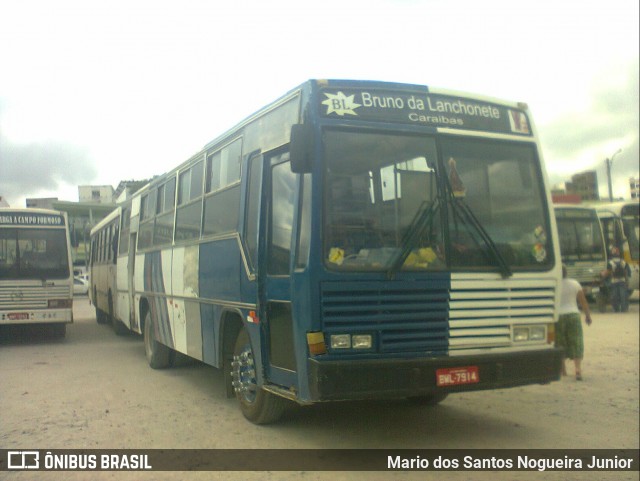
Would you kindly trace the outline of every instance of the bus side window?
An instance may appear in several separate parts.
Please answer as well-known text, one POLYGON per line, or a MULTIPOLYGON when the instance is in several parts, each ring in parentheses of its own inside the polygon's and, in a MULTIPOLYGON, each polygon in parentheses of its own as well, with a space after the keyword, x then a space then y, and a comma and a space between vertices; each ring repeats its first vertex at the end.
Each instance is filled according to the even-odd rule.
POLYGON ((117 256, 118 252, 119 232, 118 227, 114 225, 114 229, 112 243, 112 256, 111 260, 113 264, 116 264, 117 256))
POLYGON ((307 265, 310 251, 311 233, 311 174, 303 174, 302 189, 302 203, 299 224, 299 235, 296 256, 296 268, 301 269, 305 268, 307 265))
POLYGON ((248 252, 249 261, 255 273, 257 269, 258 263, 258 235, 261 192, 263 158, 260 154, 250 158, 248 170, 247 203, 246 213, 245 240, 248 252))

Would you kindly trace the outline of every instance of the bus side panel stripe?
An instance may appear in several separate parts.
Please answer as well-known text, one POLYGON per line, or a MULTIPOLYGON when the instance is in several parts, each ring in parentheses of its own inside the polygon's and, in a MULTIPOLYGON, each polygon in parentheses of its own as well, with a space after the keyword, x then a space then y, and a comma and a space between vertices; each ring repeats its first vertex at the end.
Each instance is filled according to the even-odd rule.
POLYGON ((163 279, 161 256, 161 252, 152 252, 145 256, 144 276, 145 282, 144 291, 155 293, 150 300, 151 313, 156 322, 155 326, 156 330, 156 338, 169 347, 174 348, 169 319, 169 315, 166 303, 166 292, 163 279))

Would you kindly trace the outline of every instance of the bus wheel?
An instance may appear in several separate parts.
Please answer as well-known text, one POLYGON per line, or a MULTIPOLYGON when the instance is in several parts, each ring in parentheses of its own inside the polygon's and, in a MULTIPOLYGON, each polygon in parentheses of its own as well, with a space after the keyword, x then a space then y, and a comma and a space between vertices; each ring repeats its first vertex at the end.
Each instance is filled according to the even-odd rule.
POLYGON ((448 397, 448 393, 432 393, 432 394, 421 396, 409 397, 408 399, 413 403, 424 406, 434 406, 442 402, 448 397))
POLYGON ((170 348, 162 344, 155 339, 153 322, 150 311, 146 311, 143 336, 144 339, 145 353, 150 367, 154 369, 160 369, 168 367, 170 364, 171 352, 170 348))
POLYGON ((242 329, 237 338, 235 345, 232 366, 232 382, 235 394, 239 402, 243 415, 250 421, 256 424, 267 424, 277 421, 286 409, 286 400, 257 387, 254 358, 247 331, 242 329))

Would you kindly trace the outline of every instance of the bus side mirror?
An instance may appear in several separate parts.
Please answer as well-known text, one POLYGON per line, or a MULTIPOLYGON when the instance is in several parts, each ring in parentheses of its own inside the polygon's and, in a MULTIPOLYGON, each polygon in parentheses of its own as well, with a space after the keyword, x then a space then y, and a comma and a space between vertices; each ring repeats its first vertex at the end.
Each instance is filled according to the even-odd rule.
POLYGON ((290 162, 292 172, 300 174, 310 173, 312 169, 312 163, 314 147, 314 140, 313 131, 310 124, 295 124, 291 127, 290 150, 290 162))

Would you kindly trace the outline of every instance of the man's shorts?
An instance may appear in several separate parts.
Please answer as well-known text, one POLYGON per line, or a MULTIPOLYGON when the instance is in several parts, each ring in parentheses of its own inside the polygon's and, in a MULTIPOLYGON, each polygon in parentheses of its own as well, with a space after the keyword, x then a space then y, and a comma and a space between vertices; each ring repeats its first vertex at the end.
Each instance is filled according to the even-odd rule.
POLYGON ((578 313, 564 314, 559 316, 559 320, 556 324, 556 346, 564 349, 566 358, 573 359, 583 359, 584 349, 581 315, 578 313))

